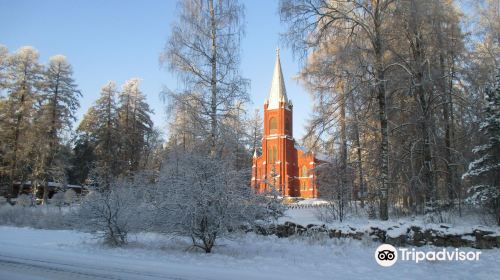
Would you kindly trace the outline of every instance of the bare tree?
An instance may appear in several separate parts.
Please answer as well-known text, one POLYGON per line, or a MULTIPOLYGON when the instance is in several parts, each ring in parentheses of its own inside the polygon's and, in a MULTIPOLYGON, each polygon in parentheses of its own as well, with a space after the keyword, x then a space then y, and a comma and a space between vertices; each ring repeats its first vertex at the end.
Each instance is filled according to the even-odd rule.
POLYGON ((249 120, 249 127, 248 125, 249 130, 248 132, 251 144, 251 151, 260 155, 262 151, 261 144, 261 143, 263 136, 262 130, 263 128, 263 121, 261 115, 260 110, 256 109, 254 113, 249 120))
POLYGON ((248 100, 247 89, 250 82, 239 75, 239 47, 241 38, 243 34, 243 5, 234 0, 215 1, 190 0, 179 2, 179 17, 172 27, 171 35, 160 58, 161 63, 167 65, 169 70, 177 74, 184 84, 185 89, 178 92, 167 90, 166 95, 176 104, 184 108, 188 108, 198 115, 197 119, 203 127, 212 155, 222 152, 217 150, 220 133, 220 124, 225 118, 232 117, 239 102, 248 100))
POLYGON ((239 230, 243 226, 251 225, 260 217, 265 219, 266 209, 258 204, 258 200, 249 185, 241 182, 249 182, 248 177, 244 172, 236 170, 231 163, 193 153, 185 153, 180 149, 173 149, 168 155, 165 161, 157 187, 155 203, 157 216, 156 225, 160 231, 182 236, 191 237, 194 247, 203 249, 206 253, 210 253, 218 238, 239 230))
POLYGON ((388 220, 389 156, 389 142, 387 112, 386 72, 388 66, 386 53, 387 49, 387 22, 394 7, 394 0, 358 1, 296 0, 282 0, 280 4, 280 13, 282 21, 288 23, 288 30, 283 37, 295 51, 304 51, 320 48, 323 42, 334 41, 338 34, 343 38, 346 31, 349 36, 354 36, 363 38, 365 54, 370 57, 366 68, 372 79, 372 84, 378 104, 379 127, 380 137, 380 153, 379 162, 380 169, 379 182, 380 216, 382 220, 388 220))

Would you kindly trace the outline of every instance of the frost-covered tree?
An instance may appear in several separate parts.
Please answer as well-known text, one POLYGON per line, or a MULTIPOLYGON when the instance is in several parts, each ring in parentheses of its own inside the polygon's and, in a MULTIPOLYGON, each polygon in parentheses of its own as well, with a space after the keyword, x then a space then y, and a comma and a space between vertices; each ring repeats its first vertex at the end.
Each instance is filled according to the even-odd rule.
POLYGON ((137 171, 145 150, 148 138, 153 134, 153 124, 150 115, 152 111, 147 103, 143 94, 139 89, 140 79, 133 78, 125 82, 118 97, 118 106, 117 110, 118 118, 118 127, 120 134, 120 158, 124 171, 129 173, 137 171))
POLYGON ((326 162, 317 167, 318 179, 318 184, 319 188, 318 191, 322 196, 330 202, 325 209, 323 216, 327 221, 335 220, 337 219, 341 222, 345 220, 349 200, 351 199, 351 194, 353 193, 352 186, 346 182, 352 182, 353 172, 345 172, 343 162, 340 155, 330 157, 328 162, 326 162), (339 176, 336 174, 342 174, 344 172, 344 176, 339 176))
POLYGON ((500 65, 500 2, 497 0, 485 0, 481 1, 474 1, 472 7, 475 13, 472 15, 476 21, 473 31, 474 35, 477 39, 473 41, 473 51, 471 55, 472 68, 471 70, 477 73, 469 73, 472 75, 476 75, 476 80, 483 85, 494 80, 495 71, 500 65))
MULTIPOLYGON (((0 44, 0 116, 3 116, 7 109, 7 103, 4 95, 4 91, 6 87, 6 71, 9 54, 8 53, 8 49, 4 46, 0 44)), ((6 183, 7 179, 4 168, 5 164, 4 161, 6 160, 5 158, 6 148, 1 135, 0 138, 0 143, 1 141, 0 148, 0 189, 3 189, 6 183)), ((1 121, 0 126, 1 128, 1 121)))
POLYGON ((102 87, 100 97, 87 112, 84 116, 77 130, 92 143, 96 159, 95 166, 99 172, 96 176, 106 178, 101 182, 109 186, 113 177, 117 176, 120 172, 118 160, 118 150, 120 138, 118 132, 118 123, 116 103, 115 97, 117 92, 115 83, 112 80, 102 87))
POLYGON ((472 151, 480 157, 470 163, 468 170, 462 177, 463 179, 468 178, 475 183, 469 190, 470 195, 469 200, 474 203, 477 203, 489 209, 494 216, 498 225, 500 225, 500 69, 496 77, 496 82, 493 87, 487 88, 486 93, 486 103, 484 109, 485 120, 480 124, 480 131, 488 138, 487 143, 475 147, 472 151))
POLYGON ((253 114, 248 121, 247 132, 249 140, 250 147, 250 151, 253 153, 257 153, 259 156, 262 152, 262 148, 261 143, 263 136, 263 121, 262 119, 260 110, 256 109, 253 114))
POLYGON ((176 102, 172 98, 172 102, 168 102, 167 112, 169 115, 168 133, 169 131, 168 144, 171 145, 177 146, 185 151, 190 150, 201 144, 201 139, 205 136, 203 122, 200 115, 196 112, 202 111, 202 106, 196 101, 199 99, 199 95, 195 94, 186 94, 177 97, 184 99, 180 102, 176 102))
POLYGON ((71 179, 79 183, 83 182, 88 176, 92 168, 102 173, 100 175, 94 172, 93 176, 109 178, 103 181, 108 186, 112 178, 131 175, 135 172, 152 165, 150 161, 157 160, 156 153, 160 146, 160 133, 153 128, 153 123, 150 116, 152 112, 140 87, 140 78, 133 78, 126 81, 118 94, 114 81, 109 82, 102 88, 100 97, 85 115, 78 129, 79 133, 74 150, 76 160, 74 164, 80 168, 73 168, 71 172, 71 179))
POLYGON ((251 225, 258 217, 265 218, 265 209, 257 203, 257 199, 249 185, 246 177, 241 171, 237 171, 230 163, 193 153, 185 153, 180 149, 173 149, 166 158, 156 190, 155 202, 157 217, 155 224, 160 231, 182 236, 191 237, 194 247, 203 249, 206 253, 210 253, 218 238, 238 230, 243 226, 251 225))
POLYGON ((6 71, 8 59, 9 53, 8 55, 8 50, 5 46, 0 44, 0 101, 2 97, 2 92, 5 88, 6 84, 6 71))
MULTIPOLYGON (((394 10, 395 0, 366 1, 362 0, 345 1, 337 0, 328 1, 324 0, 281 0, 279 9, 281 20, 286 23, 288 27, 284 37, 293 50, 302 54, 319 49, 329 42, 337 42, 337 39, 355 38, 363 43, 357 48, 364 51, 358 63, 363 63, 362 67, 366 70, 364 76, 371 81, 371 89, 367 94, 374 94, 376 99, 379 130, 378 181, 378 190, 380 205, 380 219, 388 220, 389 185, 390 178, 389 165, 389 130, 388 113, 387 66, 389 62, 388 47, 388 23, 394 10)), ((334 56, 334 64, 339 63, 334 56)))
POLYGON ((238 101, 238 105, 228 112, 228 117, 222 120, 220 124, 221 126, 219 130, 220 132, 219 138, 221 141, 218 148, 223 159, 232 161, 237 170, 246 169, 244 170, 249 170, 249 166, 248 164, 251 160, 251 153, 248 148, 250 144, 249 140, 246 136, 245 110, 244 103, 238 101))
POLYGON ((262 194, 264 198, 265 203, 266 215, 270 221, 274 223, 278 222, 278 219, 285 215, 286 207, 283 202, 283 197, 281 197, 280 192, 277 188, 271 187, 268 191, 262 194))
POLYGON ((72 130, 72 124, 76 119, 75 115, 76 111, 79 107, 79 98, 81 94, 77 87, 73 78, 73 71, 65 56, 57 55, 50 58, 49 65, 45 72, 43 89, 40 97, 42 104, 38 114, 36 131, 37 130, 36 144, 34 156, 38 160, 34 163, 33 174, 33 181, 40 182, 44 188, 43 197, 43 201, 46 202, 48 198, 48 181, 61 182, 65 179, 65 168, 68 164, 67 160, 61 152, 61 145, 63 133, 72 130))
POLYGON ((37 49, 27 46, 19 49, 8 58, 6 74, 6 96, 5 100, 1 100, 0 123, 0 129, 2 132, 0 138, 3 162, 0 168, 0 176, 8 178, 7 183, 9 186, 9 197, 13 197, 14 185, 15 181, 25 181, 29 172, 30 165, 29 152, 34 138, 32 129, 34 124, 33 120, 39 100, 39 94, 42 76, 42 67, 38 61, 39 55, 37 49))
POLYGON ((184 91, 175 91, 167 90, 167 97, 173 101, 169 103, 178 105, 182 108, 188 108, 191 114, 196 114, 198 125, 202 127, 203 139, 211 148, 211 154, 221 154, 219 149, 221 123, 235 112, 234 108, 238 106, 238 101, 248 101, 247 89, 250 82, 241 77, 239 71, 240 40, 243 34, 243 5, 234 0, 209 1, 197 0, 179 1, 179 18, 172 26, 171 35, 160 58, 161 62, 167 65, 169 70, 178 75, 184 84, 184 91))

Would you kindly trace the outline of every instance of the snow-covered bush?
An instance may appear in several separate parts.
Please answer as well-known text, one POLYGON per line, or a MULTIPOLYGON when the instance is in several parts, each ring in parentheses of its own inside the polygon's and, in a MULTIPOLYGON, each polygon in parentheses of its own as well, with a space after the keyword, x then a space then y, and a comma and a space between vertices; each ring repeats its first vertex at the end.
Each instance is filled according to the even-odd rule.
POLYGON ((326 223, 331 223, 337 220, 338 220, 338 211, 336 207, 334 202, 329 202, 328 204, 323 207, 320 207, 315 210, 315 217, 319 220, 326 223))
POLYGON ((64 205, 65 201, 64 194, 63 192, 56 192, 52 197, 50 200, 50 204, 59 208, 60 210, 64 205))
POLYGON ((0 197, 0 207, 1 207, 7 204, 7 199, 5 197, 1 196, 0 197))
POLYGON ((269 220, 273 222, 277 222, 280 217, 283 217, 286 210, 286 206, 283 203, 283 199, 284 198, 280 197, 280 194, 276 188, 272 187, 271 190, 263 194, 263 196, 265 200, 266 210, 266 214, 269 220))
POLYGON ((69 189, 65 191, 64 196, 64 202, 67 204, 71 204, 76 201, 77 196, 76 192, 72 189, 69 189))
POLYGON ((143 230, 143 225, 145 213, 143 209, 141 189, 131 182, 119 181, 111 184, 109 189, 101 190, 94 190, 85 197, 79 208, 76 216, 77 220, 83 228, 91 231, 103 239, 105 243, 114 246, 121 246, 127 243, 127 238, 129 231, 143 230))
POLYGON ((50 229, 65 229, 72 228, 71 222, 66 214, 55 207, 47 205, 43 205, 30 207, 26 207, 18 205, 13 205, 7 204, 0 207, 0 224, 14 226, 26 226, 35 228, 50 229))
POLYGON ((16 200, 16 205, 24 207, 31 206, 33 204, 33 200, 31 195, 23 194, 20 194, 16 200))
POLYGON ((156 191, 157 218, 155 224, 157 228, 163 232, 181 236, 187 236, 191 238, 193 247, 204 249, 205 253, 210 253, 217 238, 238 230, 244 226, 248 226, 252 224, 260 217, 264 216, 266 211, 264 205, 260 204, 252 189, 248 184, 248 177, 242 172, 236 170, 223 161, 191 153, 182 153, 172 152, 167 157, 156 191))

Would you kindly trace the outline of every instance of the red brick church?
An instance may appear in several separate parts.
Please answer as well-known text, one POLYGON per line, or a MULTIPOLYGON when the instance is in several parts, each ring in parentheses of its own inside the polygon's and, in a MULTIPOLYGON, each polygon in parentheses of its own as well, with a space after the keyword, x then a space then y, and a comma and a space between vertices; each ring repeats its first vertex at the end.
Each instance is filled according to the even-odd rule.
POLYGON ((262 143, 262 155, 258 156, 255 151, 253 158, 252 175, 252 185, 258 192, 262 192, 273 185, 283 196, 300 197, 308 198, 317 197, 317 188, 314 171, 313 170, 320 162, 313 153, 306 152, 297 146, 293 137, 293 107, 292 102, 288 99, 280 63, 279 50, 277 50, 276 59, 272 81, 268 99, 264 102, 264 127, 262 143))

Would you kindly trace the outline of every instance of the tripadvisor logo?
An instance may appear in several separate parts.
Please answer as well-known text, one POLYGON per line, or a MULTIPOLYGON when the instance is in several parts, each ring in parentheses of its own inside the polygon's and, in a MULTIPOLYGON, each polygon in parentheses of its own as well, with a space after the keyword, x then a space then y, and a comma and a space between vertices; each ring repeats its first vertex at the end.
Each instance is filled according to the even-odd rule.
POLYGON ((406 248, 401 248, 397 249, 393 246, 388 244, 382 244, 375 250, 375 259, 378 264, 385 267, 389 267, 395 264, 398 259, 398 255, 400 261, 412 261, 416 263, 423 261, 479 261, 481 251, 463 251, 456 248, 453 250, 447 250, 446 248, 436 251, 425 251, 415 250, 415 248, 410 249, 406 248))
POLYGON ((385 267, 389 267, 395 264, 397 260, 397 251, 395 247, 391 245, 387 244, 382 244, 376 249, 375 254, 375 259, 378 264, 385 267))

